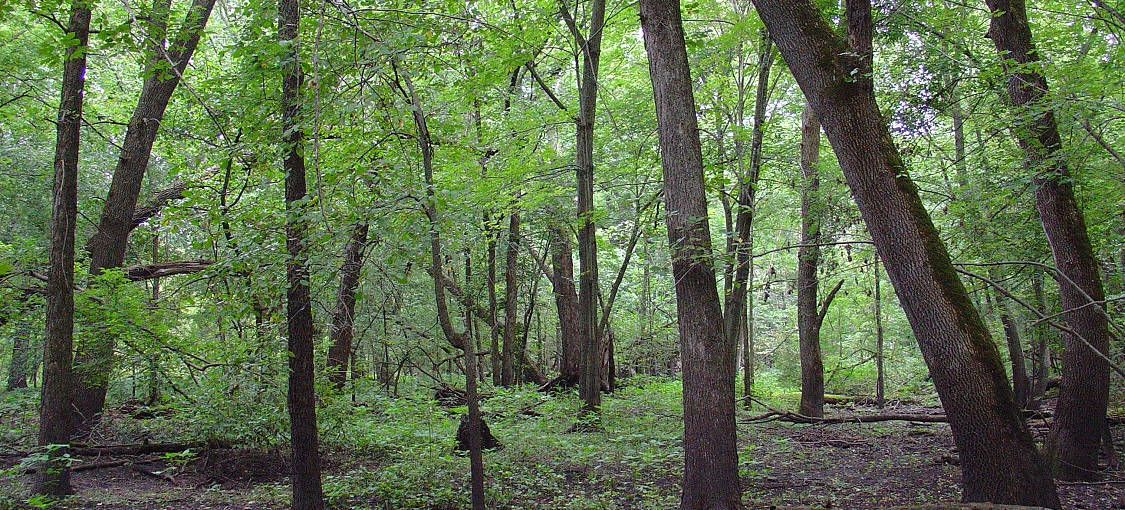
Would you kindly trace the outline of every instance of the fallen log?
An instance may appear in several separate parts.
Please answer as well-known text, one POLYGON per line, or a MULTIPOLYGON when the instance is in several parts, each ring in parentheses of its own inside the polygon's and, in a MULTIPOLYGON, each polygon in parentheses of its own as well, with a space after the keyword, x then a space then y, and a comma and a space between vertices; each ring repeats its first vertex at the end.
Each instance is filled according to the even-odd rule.
POLYGON ((788 412, 772 410, 764 414, 743 420, 742 423, 763 423, 771 421, 782 421, 791 423, 812 424, 870 423, 892 421, 903 421, 925 423, 947 423, 948 419, 945 415, 915 414, 885 414, 838 416, 818 418, 788 412))
POLYGON ((169 443, 154 444, 117 445, 99 446, 78 446, 70 448, 70 453, 75 455, 84 456, 117 455, 144 455, 156 453, 176 453, 195 448, 200 448, 202 445, 195 444, 169 443))

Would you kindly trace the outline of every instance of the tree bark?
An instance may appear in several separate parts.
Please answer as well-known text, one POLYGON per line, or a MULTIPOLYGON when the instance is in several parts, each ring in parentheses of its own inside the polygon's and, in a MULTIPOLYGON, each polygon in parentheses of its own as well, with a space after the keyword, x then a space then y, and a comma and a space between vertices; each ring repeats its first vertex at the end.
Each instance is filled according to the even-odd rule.
POLYGON ((68 444, 74 429, 73 416, 70 411, 72 388, 72 357, 74 314, 73 288, 74 284, 74 252, 77 209, 77 177, 87 53, 91 15, 90 4, 84 0, 74 0, 66 32, 76 43, 66 48, 57 124, 49 253, 50 264, 47 285, 43 377, 39 418, 38 446, 48 447, 46 463, 40 468, 34 487, 34 493, 61 497, 71 492, 69 467, 63 457, 67 449, 49 446, 68 444))
POLYGON ((877 253, 874 257, 873 273, 874 275, 874 304, 876 335, 876 368, 877 372, 876 389, 876 396, 877 406, 882 410, 885 406, 885 383, 886 379, 885 375, 884 358, 885 353, 884 344, 884 331, 882 319, 882 313, 881 278, 879 272, 880 261, 877 253))
MULTIPOLYGON (((1060 504, 1052 481, 1015 404, 999 353, 956 272, 945 247, 909 177, 874 98, 869 46, 852 47, 837 35, 809 0, 754 0, 754 4, 823 127, 910 322, 950 422, 956 445, 961 453, 965 501, 1025 504, 1058 508, 1060 504)), ((850 0, 847 7, 849 34, 871 33, 870 3, 850 0)))
POLYGON ((522 359, 524 347, 518 332, 520 321, 518 314, 518 293, 519 289, 518 258, 520 238, 520 215, 518 209, 513 209, 509 217, 508 237, 505 249, 505 312, 502 365, 502 385, 507 387, 520 383, 523 378, 523 364, 522 359))
POLYGON ((297 510, 319 510, 324 507, 319 458, 314 377, 314 329, 309 285, 308 258, 306 243, 308 226, 304 204, 307 192, 305 161, 303 157, 303 139, 300 89, 303 83, 298 47, 300 13, 298 0, 278 0, 278 39, 285 51, 282 55, 281 121, 284 155, 287 252, 290 256, 287 265, 287 314, 289 362, 288 403, 293 461, 292 482, 292 509, 297 510))
POLYGON ((640 15, 656 106, 664 181, 667 229, 673 253, 672 260, 683 363, 684 443, 685 461, 681 510, 721 510, 742 508, 738 471, 734 396, 733 345, 724 338, 722 314, 711 255, 711 239, 705 195, 702 157, 690 73, 678 0, 641 0, 640 15))
POLYGON ((553 224, 549 227, 551 238, 551 259, 553 271, 552 281, 559 323, 561 348, 560 379, 568 386, 577 386, 580 375, 582 340, 585 336, 581 328, 584 323, 579 318, 578 299, 574 284, 572 250, 569 233, 563 225, 553 224))
POLYGON ((30 332, 24 320, 22 319, 17 319, 14 332, 12 337, 13 345, 6 390, 9 391, 28 387, 27 378, 27 366, 30 359, 31 350, 29 334, 30 332))
MULTIPOLYGON (((142 181, 147 169, 155 139, 168 104, 197 46, 216 0, 193 0, 180 29, 168 47, 166 23, 171 0, 155 0, 149 35, 153 45, 150 49, 152 53, 146 65, 146 77, 135 109, 128 125, 107 198, 104 203, 98 229, 87 243, 86 248, 90 255, 90 274, 96 276, 105 269, 122 267, 129 234, 136 225, 134 219, 142 181)), ((113 365, 114 339, 110 337, 99 337, 95 344, 78 343, 75 365, 82 368, 76 375, 73 402, 78 434, 85 434, 100 417, 113 365)))
MULTIPOLYGON (((988 33, 1002 59, 1008 78, 1008 92, 1018 116, 1013 131, 1027 156, 1025 163, 1033 174, 1036 187, 1036 206, 1057 268, 1065 278, 1059 278, 1060 297, 1066 323, 1101 353, 1108 353, 1109 335, 1104 305, 1104 290, 1082 212, 1075 198, 1073 182, 1061 151, 1061 140, 1053 111, 1045 105, 1048 88, 1046 77, 1037 70, 1039 58, 1033 43, 1024 0, 986 0, 992 14, 988 33)), ((1047 452, 1058 475, 1065 480, 1096 480, 1100 434, 1106 414, 1109 389, 1109 365, 1072 335, 1065 335, 1062 378, 1055 419, 1047 445, 1047 452)))
POLYGON ((338 389, 342 388, 347 380, 347 369, 353 352, 354 324, 354 316, 356 301, 356 291, 361 277, 364 252, 366 248, 369 225, 366 220, 361 220, 354 226, 351 237, 344 249, 344 259, 340 271, 340 280, 330 330, 330 338, 331 342, 328 353, 327 366, 329 381, 338 389))
POLYGON ((587 335, 583 340, 579 392, 584 404, 584 413, 597 413, 601 402, 602 358, 599 338, 595 336, 598 329, 598 279, 596 229, 594 218, 593 188, 594 172, 593 147, 599 67, 605 12, 605 0, 592 0, 590 8, 590 18, 586 36, 580 33, 575 18, 565 5, 561 5, 561 12, 581 53, 582 67, 579 82, 579 108, 576 120, 576 173, 579 265, 579 309, 583 330, 587 335))
POLYGON ((824 399, 824 387, 823 366, 820 345, 820 327, 817 298, 819 282, 817 275, 820 251, 818 244, 820 240, 819 176, 817 167, 819 161, 820 125, 814 112, 807 105, 802 114, 800 156, 800 169, 804 184, 801 191, 801 245, 798 250, 798 263, 796 280, 797 290, 797 314, 801 376, 801 396, 799 411, 802 415, 819 418, 823 417, 824 399))
MULTIPOLYGON (((757 80, 749 165, 746 175, 739 175, 740 183, 734 229, 734 238, 731 243, 734 254, 733 276, 724 306, 724 331, 727 342, 736 347, 747 323, 751 319, 752 306, 748 306, 748 291, 751 284, 752 264, 751 254, 756 191, 761 171, 762 150, 766 109, 769 98, 769 78, 774 56, 773 45, 768 33, 763 29, 761 36, 761 47, 757 80)), ((741 142, 736 138, 736 156, 741 163, 742 153, 741 142)), ((743 391, 749 396, 751 390, 746 386, 743 391)))
POLYGON ((995 307, 1003 328, 1012 369, 1013 393, 1016 405, 1022 410, 1028 402, 1029 388, 1029 379, 1027 374, 1022 345, 1017 324, 1011 315, 1006 299, 997 296, 995 307))

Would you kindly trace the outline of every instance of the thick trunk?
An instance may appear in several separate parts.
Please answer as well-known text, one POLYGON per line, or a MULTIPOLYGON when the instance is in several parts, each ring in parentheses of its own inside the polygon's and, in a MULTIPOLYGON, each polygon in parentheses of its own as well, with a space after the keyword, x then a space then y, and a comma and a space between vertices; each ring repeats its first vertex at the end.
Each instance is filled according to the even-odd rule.
POLYGON ((685 461, 681 510, 742 508, 737 454, 734 392, 734 374, 731 368, 734 346, 724 338, 721 307, 712 260, 701 151, 690 73, 678 0, 641 0, 640 13, 656 106, 667 213, 665 217, 673 255, 672 259, 683 365, 684 443, 685 461))
POLYGON ((501 381, 503 386, 508 386, 519 384, 523 378, 523 355, 524 347, 521 334, 519 336, 518 297, 519 284, 518 259, 520 236, 520 215, 518 209, 513 209, 509 217, 508 239, 506 244, 505 269, 505 313, 503 347, 503 369, 501 381))
MULTIPOLYGON (((72 5, 67 31, 77 44, 66 48, 57 124, 49 253, 50 264, 47 282, 43 377, 40 410, 39 447, 68 444, 74 428, 73 416, 70 411, 72 386, 72 358, 74 311, 73 291, 74 281, 74 238, 77 210, 77 177, 88 39, 91 15, 90 4, 81 0, 76 0, 72 5)), ((63 457, 67 448, 49 448, 47 465, 41 466, 34 488, 34 493, 60 496, 71 492, 69 467, 63 457)))
POLYGON ((797 315, 801 372, 801 398, 798 413, 812 417, 823 417, 824 399, 824 387, 823 366, 820 345, 820 323, 818 319, 818 280, 817 273, 820 251, 818 244, 820 240, 820 210, 818 206, 819 178, 817 167, 819 161, 820 125, 812 109, 808 107, 803 110, 801 128, 800 169, 804 184, 801 193, 801 245, 798 250, 798 263, 796 280, 797 290, 797 315))
POLYGON ((584 336, 581 328, 583 323, 579 318, 578 300, 573 279, 573 265, 570 235, 562 225, 555 224, 550 227, 551 237, 551 260, 553 272, 552 280, 559 323, 561 348, 560 378, 568 386, 574 386, 578 384, 580 372, 581 348, 581 340, 584 336))
POLYGON ((286 50, 282 57, 282 88, 281 92, 282 136, 284 155, 287 252, 290 256, 287 265, 287 309, 289 376, 287 400, 290 420, 293 467, 292 476, 292 509, 297 510, 319 510, 324 508, 319 459, 314 378, 314 329, 309 285, 308 258, 306 243, 308 226, 302 204, 306 198, 306 170, 303 155, 303 133, 300 127, 301 115, 300 89, 302 85, 298 41, 300 12, 297 0, 278 0, 278 38, 286 50))
MULTIPOLYGON (((154 142, 167 106, 197 46, 216 0, 193 0, 179 33, 172 40, 172 44, 166 48, 166 31, 160 19, 166 20, 169 2, 155 9, 154 33, 150 34, 153 54, 146 66, 146 76, 139 99, 128 125, 108 194, 104 203, 98 229, 88 242, 86 248, 90 255, 90 273, 97 276, 105 269, 122 267, 129 234, 138 225, 134 221, 141 184, 147 169, 154 142)), ((97 346, 79 343, 74 364, 83 369, 76 373, 73 404, 80 434, 86 432, 100 417, 113 364, 114 337, 99 337, 97 346)))
MULTIPOLYGON (((1002 58, 1008 75, 1008 91, 1019 118, 1013 130, 1027 155, 1026 163, 1034 175, 1036 190, 1036 206, 1057 267, 1063 277, 1059 279, 1060 297, 1066 323, 1101 353, 1108 353, 1109 335, 1104 305, 1104 290, 1082 212, 1076 201, 1073 184, 1061 150, 1061 141, 1053 112, 1043 105, 1048 90, 1046 78, 1036 70, 1039 58, 1033 43, 1023 0, 986 0, 992 15, 988 34, 1002 58)), ((1071 334, 1065 337, 1061 385, 1054 423, 1048 440, 1047 451, 1058 474, 1066 480, 1097 480, 1098 445, 1107 408, 1109 384, 1109 366, 1103 359, 1071 334)))
MULTIPOLYGON (((1060 507, 1054 484, 1014 403, 1001 358, 954 268, 947 251, 907 173, 874 97, 869 52, 850 46, 835 33, 809 0, 755 0, 754 4, 823 127, 911 325, 948 416, 962 464, 963 500, 1060 507)), ((870 5, 865 9, 848 1, 849 24, 866 25, 870 34, 870 5)))
POLYGON ((327 366, 329 380, 337 389, 342 388, 347 380, 347 369, 353 352, 354 324, 354 314, 356 302, 356 292, 362 271, 363 255, 366 248, 369 226, 366 220, 361 220, 354 226, 351 237, 344 249, 344 259, 340 271, 340 281, 336 298, 336 306, 333 313, 330 329, 330 338, 331 342, 328 353, 327 366))

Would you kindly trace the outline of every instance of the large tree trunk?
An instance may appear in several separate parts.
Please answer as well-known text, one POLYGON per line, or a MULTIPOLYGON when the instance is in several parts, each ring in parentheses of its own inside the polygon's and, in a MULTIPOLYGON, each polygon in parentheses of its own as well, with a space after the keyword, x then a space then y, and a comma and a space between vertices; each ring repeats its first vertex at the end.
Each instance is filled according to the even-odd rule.
POLYGON ((290 419, 293 466, 292 479, 292 509, 297 510, 319 510, 324 508, 319 459, 314 378, 314 329, 309 285, 308 256, 306 244, 308 225, 302 205, 306 197, 306 170, 303 155, 303 132, 301 128, 301 104, 300 91, 303 81, 298 50, 300 13, 298 0, 278 0, 278 39, 286 50, 282 55, 281 125, 284 154, 287 252, 290 258, 287 264, 287 318, 289 363, 288 406, 290 419))
POLYGON ((340 272, 340 282, 330 328, 330 336, 331 344, 328 352, 327 367, 329 380, 337 389, 342 388, 347 380, 347 369, 353 353, 354 323, 354 314, 356 302, 356 292, 362 271, 364 252, 366 248, 369 225, 366 220, 361 220, 354 226, 351 237, 344 248, 344 258, 340 272))
POLYGON ((559 323, 561 348, 560 379, 566 386, 574 386, 578 384, 580 373, 580 365, 582 344, 581 339, 585 337, 582 331, 583 322, 579 318, 578 300, 574 284, 572 252, 570 234, 563 225, 553 224, 550 227, 551 243, 551 258, 553 273, 552 281, 559 323))
POLYGON ((813 110, 806 106, 802 114, 800 156, 800 169, 804 184, 801 191, 801 245, 798 250, 798 263, 796 279, 797 291, 797 314, 801 376, 801 398, 798 413, 812 417, 823 417, 824 399, 824 387, 823 366, 820 345, 820 327, 817 298, 819 281, 817 275, 820 251, 818 244, 820 240, 820 207, 818 207, 819 177, 817 166, 819 162, 820 125, 813 110))
MULTIPOLYGON (((841 165, 848 184, 913 329, 948 417, 961 460, 965 501, 1034 505, 1059 508, 1059 501, 1052 481, 1015 404, 999 353, 967 293, 901 159, 874 98, 869 44, 850 45, 838 37, 810 0, 755 0, 755 6, 821 123, 841 165)), ((870 2, 851 0, 847 4, 849 31, 855 41, 871 40, 870 2)))
POLYGON ((639 6, 656 105, 667 213, 665 217, 673 255, 672 260, 683 363, 684 445, 685 461, 681 510, 721 510, 742 508, 738 471, 734 396, 733 345, 724 338, 721 308, 711 256, 711 245, 703 175, 703 166, 690 73, 678 0, 642 0, 639 6))
MULTIPOLYGON (((73 416, 70 411, 72 386, 72 357, 74 314, 73 288, 74 284, 74 251, 77 208, 77 177, 88 39, 91 15, 90 4, 83 0, 76 0, 72 5, 67 31, 76 43, 66 47, 59 110, 56 126, 57 135, 54 159, 54 177, 49 252, 50 265, 47 282, 43 380, 40 404, 38 446, 43 447, 68 444, 74 428, 73 416)), ((71 491, 69 467, 63 457, 67 448, 49 448, 47 464, 39 468, 34 493, 61 496, 71 491)))
MULTIPOLYGON (((986 0, 992 15, 988 33, 1002 59, 1009 76, 1008 91, 1018 117, 1013 130, 1027 155, 1026 163, 1034 174, 1036 188, 1036 205, 1056 266, 1062 275, 1059 279, 1060 297, 1066 323, 1101 353, 1108 354, 1109 336, 1104 304, 1104 290, 1082 212, 1077 203, 1069 170, 1061 153, 1061 141, 1053 112, 1043 104, 1048 90, 1046 78, 1037 71, 1039 57, 1033 44, 1024 0, 986 0)), ((1047 451, 1058 474, 1066 480, 1097 480, 1098 446, 1107 408, 1109 383, 1109 365, 1071 333, 1065 339, 1060 393, 1047 451)))
MULTIPOLYGON (((134 217, 142 182, 147 169, 154 142, 167 106, 197 46, 216 0, 193 0, 179 32, 167 48, 166 26, 171 0, 155 0, 148 38, 153 42, 152 55, 146 65, 146 77, 135 109, 128 125, 108 194, 104 203, 98 229, 85 246, 90 255, 90 273, 96 276, 106 269, 122 266, 130 232, 135 228, 134 217)), ((73 404, 80 434, 85 433, 100 418, 113 365, 114 339, 110 337, 99 337, 90 344, 78 344, 75 365, 82 367, 75 380, 73 404)))

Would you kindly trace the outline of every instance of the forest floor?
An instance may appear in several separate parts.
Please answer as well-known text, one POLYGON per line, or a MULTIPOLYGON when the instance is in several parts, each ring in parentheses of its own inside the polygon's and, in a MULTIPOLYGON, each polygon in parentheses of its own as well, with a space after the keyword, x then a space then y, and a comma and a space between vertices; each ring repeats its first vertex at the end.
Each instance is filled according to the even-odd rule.
MULTIPOLYGON (((486 406, 488 423, 505 448, 485 454, 489 508, 598 509, 661 509, 678 507, 682 455, 678 383, 656 383, 646 388, 625 390, 605 399, 602 432, 567 433, 578 403, 572 396, 544 397, 525 391, 505 396, 506 405, 486 406)), ((957 502, 960 496, 958 459, 948 425, 940 423, 893 422, 809 425, 780 422, 748 423, 763 410, 739 412, 740 472, 746 508, 796 507, 861 509, 957 502)), ((368 423, 366 431, 321 429, 325 435, 324 476, 326 497, 332 508, 413 509, 467 508, 467 459, 451 452, 457 415, 427 401, 402 407, 387 406, 352 417, 368 423)), ((198 448, 186 453, 84 456, 74 465, 86 467, 72 476, 77 495, 54 507, 72 509, 287 509, 287 461, 281 448, 198 448)), ((1103 483, 1058 485, 1065 509, 1125 509, 1125 469, 1106 470, 1103 483)), ((29 500, 25 490, 33 475, 17 474, 20 456, 2 454, 11 451, 15 438, 0 436, 0 483, 0 508, 40 508, 38 501, 29 500)), ((129 416, 117 410, 103 427, 138 432, 129 416)), ((939 408, 901 405, 886 411, 902 414, 936 414, 939 408)), ((876 413, 874 408, 830 407, 829 416, 876 413)), ((1125 427, 1114 430, 1118 451, 1124 450, 1125 427)), ((184 417, 169 416, 165 423, 153 426, 168 427, 184 417)))

